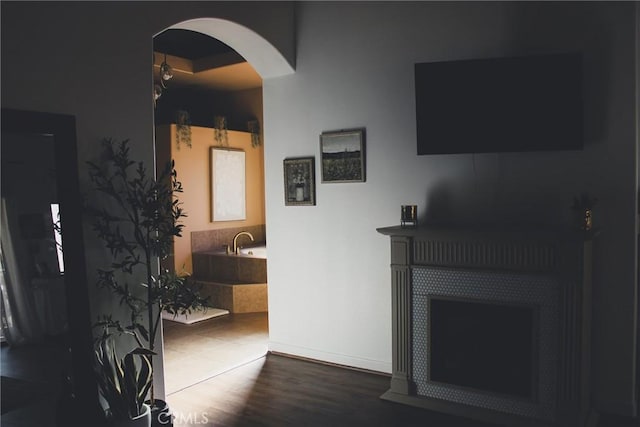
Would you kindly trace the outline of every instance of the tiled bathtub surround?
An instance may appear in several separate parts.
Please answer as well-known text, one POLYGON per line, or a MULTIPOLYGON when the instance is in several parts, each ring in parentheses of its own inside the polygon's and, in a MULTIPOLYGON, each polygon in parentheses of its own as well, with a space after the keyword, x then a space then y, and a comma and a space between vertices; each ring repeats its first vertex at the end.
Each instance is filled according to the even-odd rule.
POLYGON ((253 257, 248 255, 228 255, 219 251, 217 253, 213 252, 207 252, 193 253, 193 277, 198 280, 210 281, 233 284, 242 283, 267 283, 266 259, 253 257))
POLYGON ((193 269, 193 276, 202 287, 201 294, 210 297, 210 302, 213 306, 226 309, 233 313, 266 312, 268 307, 267 298, 267 282, 266 259, 243 254, 237 255, 233 254, 227 255, 224 250, 224 245, 231 246, 235 235, 241 231, 247 231, 255 237, 253 243, 248 237, 244 236, 238 242, 241 246, 246 247, 265 245, 265 225, 191 232, 193 269))
POLYGON ((204 297, 209 297, 216 307, 228 310, 232 313, 245 313, 268 312, 267 283, 243 284, 229 284, 203 281, 198 283, 202 286, 200 292, 204 297))
POLYGON ((257 246, 265 243, 266 239, 265 224, 251 226, 230 228, 211 230, 197 231, 191 232, 191 249, 192 253, 213 251, 217 252, 222 251, 224 245, 231 245, 234 237, 238 232, 247 231, 254 236, 254 242, 251 242, 249 238, 243 237, 240 243, 244 246, 257 246))

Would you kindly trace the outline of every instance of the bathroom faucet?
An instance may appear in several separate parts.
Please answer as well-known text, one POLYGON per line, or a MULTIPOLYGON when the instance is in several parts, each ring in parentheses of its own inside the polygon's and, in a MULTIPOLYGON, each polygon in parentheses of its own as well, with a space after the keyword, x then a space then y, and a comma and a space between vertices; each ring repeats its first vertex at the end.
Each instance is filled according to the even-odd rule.
POLYGON ((250 233, 246 231, 241 231, 234 236, 233 241, 233 253, 238 254, 239 254, 239 249, 240 249, 237 244, 237 242, 238 238, 242 235, 246 235, 251 238, 251 241, 254 241, 254 238, 251 233, 250 233))

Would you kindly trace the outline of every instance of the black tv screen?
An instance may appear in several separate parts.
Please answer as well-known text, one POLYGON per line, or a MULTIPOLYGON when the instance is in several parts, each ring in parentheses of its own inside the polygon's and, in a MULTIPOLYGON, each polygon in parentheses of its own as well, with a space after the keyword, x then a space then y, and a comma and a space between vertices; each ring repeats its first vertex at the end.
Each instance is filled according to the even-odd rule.
POLYGON ((415 64, 416 115, 417 129, 417 155, 467 153, 579 150, 583 148, 582 57, 578 53, 502 58, 479 59, 415 64))

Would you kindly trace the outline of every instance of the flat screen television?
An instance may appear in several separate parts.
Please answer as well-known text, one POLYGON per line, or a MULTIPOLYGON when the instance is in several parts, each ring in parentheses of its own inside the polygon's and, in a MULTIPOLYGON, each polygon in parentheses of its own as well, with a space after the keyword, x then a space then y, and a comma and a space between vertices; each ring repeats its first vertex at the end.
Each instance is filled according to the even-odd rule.
POLYGON ((580 150, 583 146, 582 63, 582 56, 578 52, 529 56, 422 63, 415 64, 415 88, 418 155, 468 153, 580 150))

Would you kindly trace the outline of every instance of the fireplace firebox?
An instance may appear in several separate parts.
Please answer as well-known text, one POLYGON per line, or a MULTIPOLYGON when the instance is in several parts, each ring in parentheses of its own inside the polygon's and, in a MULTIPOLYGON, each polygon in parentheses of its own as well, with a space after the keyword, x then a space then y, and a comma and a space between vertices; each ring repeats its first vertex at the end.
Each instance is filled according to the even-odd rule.
POLYGON ((537 312, 535 306, 499 303, 485 301, 434 296, 430 298, 428 309, 428 325, 430 362, 428 376, 430 381, 448 384, 528 399, 534 399, 536 391, 534 385, 536 378, 536 355, 538 351, 538 339, 536 318, 537 312))

